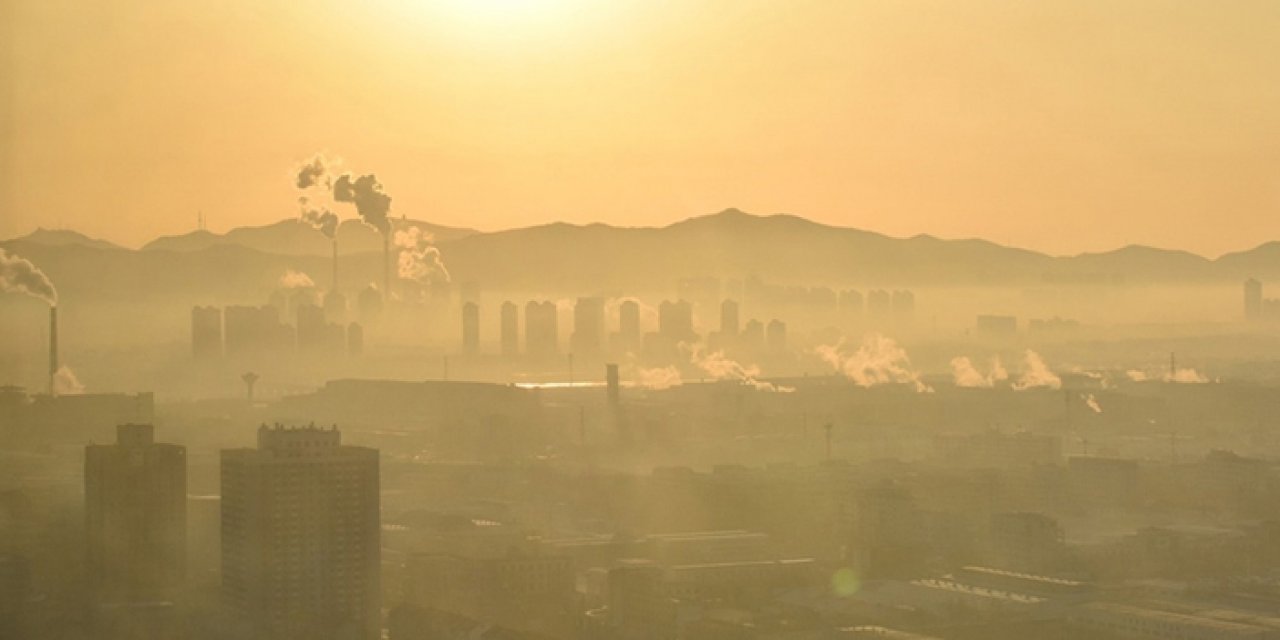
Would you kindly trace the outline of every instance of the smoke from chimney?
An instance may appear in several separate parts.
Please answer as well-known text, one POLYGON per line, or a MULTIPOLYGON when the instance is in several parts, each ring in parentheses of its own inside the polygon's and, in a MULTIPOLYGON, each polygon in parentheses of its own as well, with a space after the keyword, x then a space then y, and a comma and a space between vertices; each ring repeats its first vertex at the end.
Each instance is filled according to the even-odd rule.
POLYGON ((416 226, 394 232, 394 244, 400 251, 398 256, 397 271, 398 277, 427 284, 442 284, 450 282, 451 277, 443 262, 440 251, 433 244, 434 239, 432 235, 416 226))
POLYGON ((9 253, 4 249, 0 247, 0 292, 11 293, 20 293, 32 296, 42 300, 51 306, 57 306, 58 295, 51 281, 45 273, 28 260, 9 253))
POLYGON ((386 194, 374 175, 370 174, 353 179, 350 174, 343 174, 333 182, 332 193, 335 201, 351 203, 355 205, 358 214, 364 223, 379 231, 383 235, 384 245, 384 295, 390 295, 390 266, 389 259, 391 235, 391 225, 388 215, 391 204, 391 197, 386 194))

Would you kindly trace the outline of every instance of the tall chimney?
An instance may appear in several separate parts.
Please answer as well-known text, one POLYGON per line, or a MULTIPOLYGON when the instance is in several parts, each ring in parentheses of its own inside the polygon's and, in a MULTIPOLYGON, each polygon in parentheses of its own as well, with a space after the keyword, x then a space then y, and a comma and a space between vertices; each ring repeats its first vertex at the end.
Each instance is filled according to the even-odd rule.
POLYGON ((389 254, 390 237, 389 232, 384 235, 384 289, 383 293, 384 299, 384 304, 390 303, 390 282, 391 276, 389 254))
POLYGON ((606 367, 607 399, 609 405, 613 407, 617 407, 619 403, 619 369, 617 364, 609 363, 606 367))
POLYGON ((49 395, 55 395, 55 379, 59 367, 58 348, 58 331, 57 306, 50 306, 49 370, 49 395))
POLYGON ((332 240, 332 252, 333 256, 332 273, 332 278, 331 291, 336 292, 338 288, 338 248, 335 230, 335 236, 332 240))

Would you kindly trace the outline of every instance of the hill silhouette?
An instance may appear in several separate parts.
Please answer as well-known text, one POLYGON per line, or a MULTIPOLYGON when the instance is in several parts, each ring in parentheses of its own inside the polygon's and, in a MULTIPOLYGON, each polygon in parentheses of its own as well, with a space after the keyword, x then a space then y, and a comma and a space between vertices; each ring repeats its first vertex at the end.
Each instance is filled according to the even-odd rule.
MULTIPOLYGON (((1059 257, 976 239, 949 240, 926 235, 898 238, 863 230, 825 225, 792 215, 756 215, 731 209, 691 218, 663 227, 625 227, 556 223, 487 233, 410 221, 432 232, 455 282, 475 282, 489 290, 514 289, 587 293, 672 288, 680 278, 703 276, 742 278, 753 274, 777 283, 862 287, 993 285, 1034 285, 1042 283, 1188 283, 1280 277, 1280 243, 1273 242, 1213 260, 1187 252, 1134 245, 1106 252, 1059 257)), ((293 219, 269 225, 234 229, 223 235, 202 231, 157 239, 138 250, 125 249, 69 231, 42 231, 0 243, 44 267, 62 290, 127 299, 153 295, 208 299, 237 295, 245 287, 264 289, 288 269, 306 272, 322 287, 329 287, 329 242, 322 234, 293 219)), ((372 229, 350 219, 339 228, 341 288, 351 290, 380 279, 381 239, 372 229)))

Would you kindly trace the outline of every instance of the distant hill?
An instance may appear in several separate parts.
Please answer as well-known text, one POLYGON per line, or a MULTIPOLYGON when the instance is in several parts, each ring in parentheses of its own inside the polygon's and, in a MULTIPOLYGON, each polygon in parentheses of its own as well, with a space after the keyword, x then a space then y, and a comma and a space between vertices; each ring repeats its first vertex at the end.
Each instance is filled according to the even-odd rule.
MULTIPOLYGON (((519 290, 586 294, 671 289, 681 277, 743 278, 754 274, 773 283, 865 288, 968 285, 1037 286, 1046 283, 1118 284, 1232 282, 1254 275, 1266 281, 1280 279, 1280 243, 1270 243, 1212 260, 1182 251, 1131 246, 1107 252, 1058 257, 975 239, 950 240, 924 235, 901 239, 857 229, 828 226, 790 215, 758 216, 731 209, 661 227, 618 227, 601 224, 575 225, 560 223, 487 233, 416 222, 436 234, 442 256, 455 282, 475 282, 488 290, 519 290)), ((46 269, 60 290, 80 296, 124 301, 168 297, 184 300, 230 300, 262 295, 289 269, 306 272, 322 287, 328 288, 330 245, 322 234, 292 219, 268 226, 235 229, 223 235, 201 231, 154 240, 139 251, 124 249, 68 231, 39 231, 26 237, 0 243, 46 269)), ((381 238, 358 221, 346 221, 339 230, 341 288, 347 292, 381 279, 381 238)))
MULTIPOLYGON (((268 253, 295 256, 329 256, 332 250, 331 241, 314 228, 295 219, 288 219, 270 225, 253 227, 240 227, 223 234, 200 230, 177 236, 165 236, 152 241, 143 246, 144 251, 192 252, 220 245, 233 245, 268 253)), ((340 254, 346 255, 381 250, 383 240, 374 229, 356 220, 345 220, 340 224, 336 235, 340 254)), ((396 225, 411 225, 420 227, 434 235, 438 242, 453 240, 477 233, 473 230, 443 226, 419 221, 396 221, 396 225)))
POLYGON ((38 227, 34 232, 14 240, 34 244, 48 246, 79 246, 100 249, 121 249, 119 246, 107 241, 89 237, 81 233, 70 230, 52 230, 38 227))

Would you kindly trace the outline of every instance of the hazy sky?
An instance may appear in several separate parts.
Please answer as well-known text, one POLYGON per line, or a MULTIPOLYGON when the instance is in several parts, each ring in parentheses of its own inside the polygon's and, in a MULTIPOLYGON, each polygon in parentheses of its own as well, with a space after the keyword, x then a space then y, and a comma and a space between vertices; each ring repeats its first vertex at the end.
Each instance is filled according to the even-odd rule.
POLYGON ((393 214, 488 230, 554 221, 658 225, 732 206, 756 213, 790 212, 820 221, 902 235, 974 236, 1060 253, 1144 243, 1216 254, 1280 238, 1280 1, 954 1, 553 0, 287 0, 140 1, 0 0, 0 238, 26 233, 38 225, 69 227, 126 244, 193 229, 199 209, 216 231, 295 215, 289 168, 317 149, 341 156, 351 171, 376 173, 394 199, 393 214))

